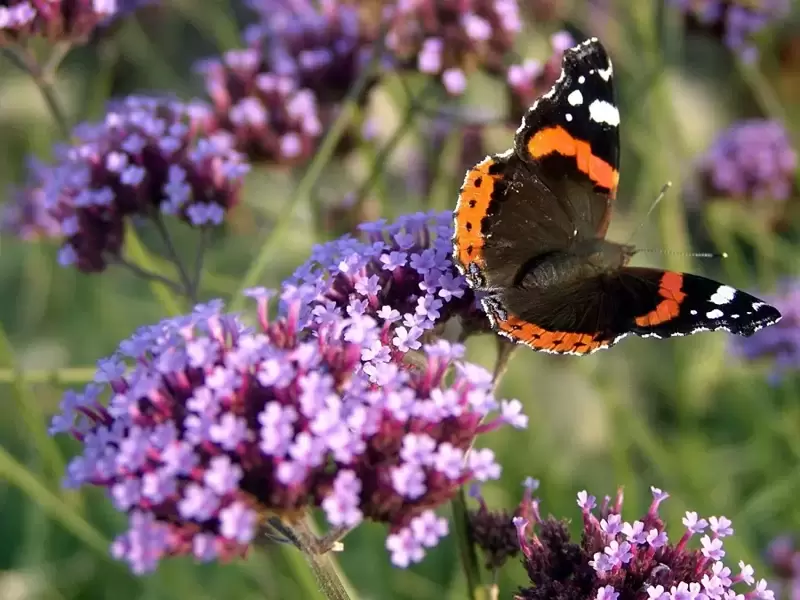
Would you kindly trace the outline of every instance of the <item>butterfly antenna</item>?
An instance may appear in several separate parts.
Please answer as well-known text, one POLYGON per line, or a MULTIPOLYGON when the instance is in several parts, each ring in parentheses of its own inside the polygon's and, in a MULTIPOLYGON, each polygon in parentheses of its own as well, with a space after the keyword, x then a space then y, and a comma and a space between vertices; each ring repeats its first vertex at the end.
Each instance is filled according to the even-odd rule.
POLYGON ((651 204, 646 214, 642 220, 632 233, 628 242, 631 243, 633 239, 643 226, 653 211, 664 197, 667 191, 672 185, 672 181, 667 181, 662 187, 657 197, 651 204))
POLYGON ((671 251, 659 249, 640 249, 636 248, 636 253, 646 253, 646 252, 670 255, 674 255, 700 258, 723 259, 729 256, 727 252, 718 253, 702 252, 694 253, 675 251, 671 251))

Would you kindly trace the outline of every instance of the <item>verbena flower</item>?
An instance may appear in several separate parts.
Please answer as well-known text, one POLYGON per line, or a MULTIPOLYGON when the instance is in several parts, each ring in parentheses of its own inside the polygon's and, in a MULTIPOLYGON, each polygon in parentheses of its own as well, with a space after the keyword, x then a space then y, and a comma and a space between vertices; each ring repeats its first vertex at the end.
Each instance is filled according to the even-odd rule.
POLYGON ((71 143, 57 148, 55 164, 49 167, 36 166, 22 197, 30 206, 17 204, 13 210, 24 217, 6 221, 9 226, 19 225, 19 234, 36 231, 65 239, 58 260, 63 265, 73 265, 85 272, 103 271, 109 261, 120 254, 126 216, 176 215, 190 225, 201 227, 220 224, 228 210, 238 202, 243 178, 249 168, 243 157, 232 149, 226 135, 211 132, 209 110, 204 104, 145 97, 130 97, 111 104, 102 122, 80 125, 74 129, 71 143))
POLYGON ((721 38, 728 47, 739 54, 746 60, 754 60, 758 52, 753 44, 753 37, 767 26, 778 23, 789 14, 790 0, 762 0, 757 3, 733 0, 667 0, 667 2, 685 13, 690 26, 707 31, 721 38))
POLYGON ((781 535, 771 542, 766 553, 766 557, 774 574, 774 580, 769 587, 775 591, 775 597, 780 600, 800 600, 800 553, 797 549, 794 537, 790 535, 781 535))
POLYGON ((773 381, 777 381, 781 375, 789 371, 800 371, 800 281, 791 281, 784 284, 781 290, 770 298, 766 300, 778 308, 783 316, 780 322, 750 338, 734 341, 732 347, 734 353, 748 360, 771 359, 774 365, 772 376, 773 381))
POLYGON ((235 146, 254 160, 290 165, 305 162, 313 155, 323 131, 316 95, 309 88, 302 88, 296 75, 274 73, 266 61, 263 52, 254 48, 227 51, 220 60, 210 59, 198 64, 198 70, 204 75, 207 94, 213 104, 216 121, 221 128, 231 132, 235 146))
MULTIPOLYGON (((467 317, 479 312, 473 294, 452 264, 452 212, 416 213, 402 217, 390 224, 383 220, 362 224, 360 228, 365 238, 361 240, 348 236, 314 247, 308 261, 299 267, 286 283, 302 291, 304 303, 303 319, 313 327, 345 318, 352 318, 370 328, 376 323, 381 336, 362 355, 371 374, 396 354, 420 349, 425 341, 426 334, 456 315, 467 317)), ((360 335, 354 329, 350 335, 355 339, 360 335)))
POLYGON ((0 207, 0 231, 12 233, 23 240, 30 241, 45 238, 59 237, 61 233, 61 227, 60 220, 50 212, 45 191, 43 187, 48 174, 48 167, 41 161, 31 157, 28 162, 27 168, 29 180, 26 188, 12 190, 10 200, 0 207))
POLYGON ((248 328, 238 316, 224 313, 221 301, 197 306, 192 314, 145 327, 120 344, 114 355, 99 362, 94 382, 79 393, 68 391, 50 428, 51 433, 69 432, 82 443, 82 453, 69 463, 65 483, 70 488, 88 485, 106 488, 116 508, 129 516, 129 530, 114 541, 112 552, 138 572, 152 571, 164 556, 191 555, 202 562, 241 555, 254 542, 263 514, 293 515, 310 507, 321 507, 332 527, 348 529, 367 519, 388 524, 390 532, 385 543, 394 564, 403 567, 417 561, 447 533, 447 522, 432 512, 467 481, 496 479, 501 471, 490 449, 469 449, 476 435, 508 423, 518 428, 527 425, 518 401, 497 403, 493 397, 491 376, 482 368, 458 361, 464 348, 440 342, 422 348, 423 363, 412 369, 399 362, 383 363, 378 370, 379 386, 369 382, 359 363, 381 331, 357 316, 335 320, 311 330, 299 328, 301 303, 291 292, 284 295, 286 317, 271 321, 267 313, 268 292, 251 289, 258 302, 258 326, 248 328), (499 408, 502 416, 486 419, 489 412, 499 408))
POLYGON ((268 0, 255 0, 247 3, 260 14, 260 21, 246 30, 245 41, 252 46, 262 48, 267 63, 273 74, 295 78, 300 87, 311 89, 325 108, 331 108, 330 104, 341 102, 369 63, 377 36, 376 28, 362 19, 357 6, 334 0, 318 4, 308 0, 299 0, 279 6, 268 0))
POLYGON ((422 0, 414 2, 397 2, 386 8, 385 18, 391 20, 386 42, 400 66, 436 76, 451 95, 459 95, 464 91, 468 74, 478 67, 496 75, 504 71, 504 60, 511 49, 521 25, 517 0, 422 0))
POLYGON ((755 581, 753 568, 740 560, 736 575, 723 561, 725 554, 723 539, 733 533, 730 520, 723 516, 704 519, 689 511, 682 521, 684 529, 677 540, 670 540, 658 512, 660 503, 669 495, 652 487, 653 500, 646 514, 636 521, 622 521, 623 496, 620 490, 614 503, 607 497, 598 511, 595 497, 582 490, 576 498, 584 519, 580 542, 571 540, 567 521, 540 517, 537 500, 530 505, 530 517, 519 516, 514 518, 524 556, 523 562, 533 586, 519 590, 515 598, 522 600, 747 600, 755 599, 770 600, 775 597, 764 579, 755 581), (700 536, 700 549, 690 548, 691 538, 700 536))
POLYGON ((509 88, 510 107, 509 118, 516 127, 527 109, 532 105, 535 100, 550 89, 560 75, 563 55, 565 51, 575 45, 575 41, 571 34, 565 31, 561 31, 552 35, 550 39, 551 49, 551 56, 544 62, 532 59, 510 65, 507 70, 506 78, 509 88))
POLYGON ((142 4, 112 0, 6 0, 0 7, 0 46, 16 43, 24 43, 31 37, 44 37, 51 41, 65 41, 84 42, 97 27, 103 25, 113 18, 132 9, 131 4, 142 4))
POLYGON ((700 169, 708 194, 735 198, 787 200, 794 191, 794 178, 798 163, 798 156, 784 127, 774 120, 751 119, 736 124, 721 134, 701 160, 700 169))
POLYGON ((486 570, 495 571, 501 568, 509 558, 515 558, 520 551, 520 544, 516 528, 513 521, 514 517, 521 517, 530 519, 534 506, 532 496, 533 491, 538 488, 539 482, 531 478, 527 478, 523 484, 525 489, 522 501, 511 515, 505 509, 497 510, 490 510, 480 493, 480 489, 477 484, 473 484, 469 494, 479 502, 479 509, 468 511, 468 533, 470 541, 484 552, 485 559, 486 570))

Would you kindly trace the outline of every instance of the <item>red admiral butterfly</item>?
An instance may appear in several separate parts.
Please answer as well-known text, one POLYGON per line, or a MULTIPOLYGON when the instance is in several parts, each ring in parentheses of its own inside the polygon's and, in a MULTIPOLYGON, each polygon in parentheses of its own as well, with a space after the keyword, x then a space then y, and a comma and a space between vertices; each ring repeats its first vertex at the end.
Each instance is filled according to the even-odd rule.
POLYGON ((559 81, 528 109, 515 136, 513 149, 484 159, 467 173, 455 210, 454 261, 473 289, 487 293, 481 302, 496 332, 541 352, 584 355, 613 345, 628 334, 661 338, 719 329, 746 336, 781 319, 779 311, 749 294, 697 275, 627 265, 636 248, 605 240, 619 177, 619 113, 614 100, 612 63, 600 42, 594 37, 566 51, 559 81))

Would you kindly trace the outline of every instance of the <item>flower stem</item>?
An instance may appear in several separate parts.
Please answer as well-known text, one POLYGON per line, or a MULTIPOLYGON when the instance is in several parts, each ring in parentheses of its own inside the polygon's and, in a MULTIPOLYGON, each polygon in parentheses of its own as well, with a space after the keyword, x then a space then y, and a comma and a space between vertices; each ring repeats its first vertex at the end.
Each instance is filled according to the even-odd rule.
POLYGON ((70 126, 53 84, 57 70, 62 60, 70 50, 71 46, 69 42, 60 42, 54 46, 50 55, 44 65, 40 64, 36 57, 21 46, 12 47, 4 52, 19 68, 29 74, 32 80, 36 85, 47 105, 49 111, 57 124, 62 135, 65 139, 70 137, 70 126))
MULTIPOLYGON (((468 514, 465 491, 463 485, 451 503, 455 533, 457 540, 461 562, 467 580, 468 592, 468 597, 475 600, 483 600, 488 597, 495 598, 497 584, 484 588, 481 583, 481 572, 476 550, 470 539, 469 532, 468 514)), ((517 345, 497 336, 497 355, 493 372, 493 388, 496 390, 507 368, 509 360, 517 346, 517 345)))
POLYGON ((190 276, 173 242, 170 234, 159 212, 154 211, 151 217, 165 245, 168 260, 173 263, 177 270, 183 291, 184 295, 189 298, 193 305, 197 303, 197 290, 194 282, 190 276))
POLYGON ((109 262, 125 268, 135 275, 145 280, 162 284, 177 293, 183 293, 183 289, 180 284, 168 278, 156 273, 147 270, 121 257, 109 258, 109 262))
MULTIPOLYGON (((296 544, 303 554, 315 575, 321 591, 329 600, 350 600, 350 595, 339 573, 337 566, 331 556, 320 543, 314 531, 314 527, 310 515, 306 515, 304 519, 292 525, 291 529, 292 533, 288 536, 296 544)), ((341 535, 337 529, 337 536, 341 535)))

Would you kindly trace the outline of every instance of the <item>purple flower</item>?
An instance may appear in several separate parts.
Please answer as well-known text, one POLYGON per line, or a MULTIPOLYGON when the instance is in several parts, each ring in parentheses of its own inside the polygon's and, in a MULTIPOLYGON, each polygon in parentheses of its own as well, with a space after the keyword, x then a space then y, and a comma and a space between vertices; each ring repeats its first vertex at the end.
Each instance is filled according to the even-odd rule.
POLYGON ((369 62, 377 36, 376 28, 360 15, 357 7, 338 0, 318 4, 309 0, 298 0, 280 5, 268 0, 249 0, 248 5, 259 14, 260 20, 245 31, 245 41, 252 48, 262 48, 268 68, 273 74, 294 78, 300 87, 311 89, 325 108, 342 101, 369 62))
POLYGON ((63 266, 74 265, 83 272, 102 272, 109 260, 120 255, 126 216, 161 218, 158 213, 177 216, 190 225, 201 227, 220 224, 225 213, 238 202, 242 181, 248 167, 239 154, 232 150, 226 136, 209 130, 210 113, 205 105, 174 100, 143 97, 129 97, 110 105, 103 122, 80 125, 74 129, 72 143, 56 149, 57 162, 49 167, 35 165, 29 184, 20 197, 31 205, 16 203, 4 225, 26 238, 33 232, 64 239, 58 260, 63 266))
POLYGON ((390 25, 386 42, 396 62, 402 67, 437 76, 450 95, 461 95, 466 88, 467 76, 477 67, 494 74, 503 72, 503 62, 521 28, 518 0, 422 0, 415 2, 400 2, 386 8, 384 14, 390 25))
POLYGON ((771 120, 751 119, 736 124, 721 134, 701 160, 699 167, 708 195, 759 200, 787 200, 795 191, 795 173, 798 166, 798 156, 791 143, 788 133, 780 123, 771 120))
POLYGON ((470 541, 483 551, 485 559, 485 568, 493 572, 499 570, 506 562, 510 558, 516 557, 520 550, 516 527, 513 522, 514 517, 523 517, 529 519, 534 512, 538 511, 538 502, 533 502, 532 493, 538 486, 538 481, 529 478, 523 483, 525 490, 522 500, 513 513, 509 513, 505 510, 490 510, 480 492, 479 485, 473 484, 469 494, 479 502, 479 509, 468 511, 468 533, 470 541))
POLYGON ((790 0, 763 0, 757 3, 742 3, 723 0, 706 0, 699 2, 687 0, 667 0, 667 3, 685 13, 689 26, 696 29, 712 33, 720 37, 728 48, 737 53, 745 60, 752 61, 757 57, 757 50, 751 41, 765 27, 778 23, 790 13, 790 0))
POLYGON ((6 0, 0 7, 0 47, 15 43, 24 43, 31 37, 46 37, 50 42, 60 41, 85 42, 94 31, 114 18, 130 11, 134 6, 120 6, 120 4, 142 4, 142 2, 126 3, 119 0, 49 0, 45 2, 38 0, 6 0))
POLYGON ((299 327, 304 290, 288 287, 283 294, 285 317, 270 322, 266 308, 269 294, 250 289, 258 304, 258 326, 247 327, 239 316, 224 313, 221 301, 197 306, 193 313, 143 328, 121 344, 113 357, 100 361, 95 380, 80 393, 67 392, 49 431, 71 434, 83 444, 82 452, 69 463, 64 485, 71 488, 90 485, 108 489, 115 507, 129 516, 129 529, 114 542, 113 553, 138 572, 152 571, 165 556, 191 554, 202 561, 243 555, 258 533, 265 513, 290 518, 312 507, 321 507, 332 527, 352 528, 366 518, 390 526, 386 545, 395 564, 402 567, 417 561, 447 533, 447 523, 432 511, 453 497, 461 484, 498 477, 501 471, 489 449, 471 449, 476 435, 509 424, 523 426, 518 414, 488 416, 496 406, 489 372, 458 362, 464 349, 442 341, 422 347, 416 367, 406 365, 399 350, 393 360, 366 366, 361 356, 382 333, 376 319, 346 316, 309 329, 299 327), (359 341, 346 340, 356 321, 359 341))
POLYGON ((761 331, 752 337, 734 341, 732 347, 733 353, 751 361, 768 358, 773 362, 772 380, 777 381, 782 374, 788 371, 796 371, 800 369, 800 281, 791 281, 785 283, 779 292, 767 300, 781 311, 783 318, 774 326, 761 331))
POLYGON ((231 133, 232 144, 252 158, 280 164, 296 164, 304 162, 312 155, 323 130, 315 94, 309 89, 302 87, 294 75, 271 72, 262 52, 254 48, 227 51, 221 59, 207 59, 197 66, 205 79, 206 90, 214 109, 215 120, 221 128, 231 133))
MULTIPOLYGON (((433 330, 454 316, 483 316, 476 307, 474 297, 463 277, 456 272, 451 260, 452 212, 420 213, 402 217, 390 225, 382 221, 362 224, 361 229, 366 239, 360 240, 349 236, 315 247, 309 260, 285 283, 303 291, 305 305, 300 317, 314 328, 332 320, 349 319, 344 335, 362 335, 355 330, 365 323, 378 334, 367 346, 362 356, 370 372, 390 359, 392 355, 418 349, 427 342, 433 330)), ((504 408, 511 417, 518 406, 514 404, 504 408)))
POLYGON ((624 598, 646 598, 650 600, 721 600, 733 598, 770 600, 774 598, 765 580, 755 581, 752 567, 740 561, 737 575, 721 561, 725 555, 722 538, 732 533, 730 521, 724 517, 710 517, 708 522, 689 511, 683 521, 686 528, 676 542, 668 541, 664 523, 658 515, 659 505, 668 496, 656 488, 652 488, 653 500, 647 513, 634 522, 620 522, 623 500, 621 490, 612 506, 608 497, 596 516, 594 500, 585 491, 578 494, 578 504, 581 508, 583 529, 580 542, 571 541, 567 520, 540 517, 539 502, 527 497, 513 521, 532 587, 521 589, 515 597, 521 600, 601 600, 624 598), (711 522, 710 533, 700 539, 701 550, 690 549, 689 541, 711 522))

